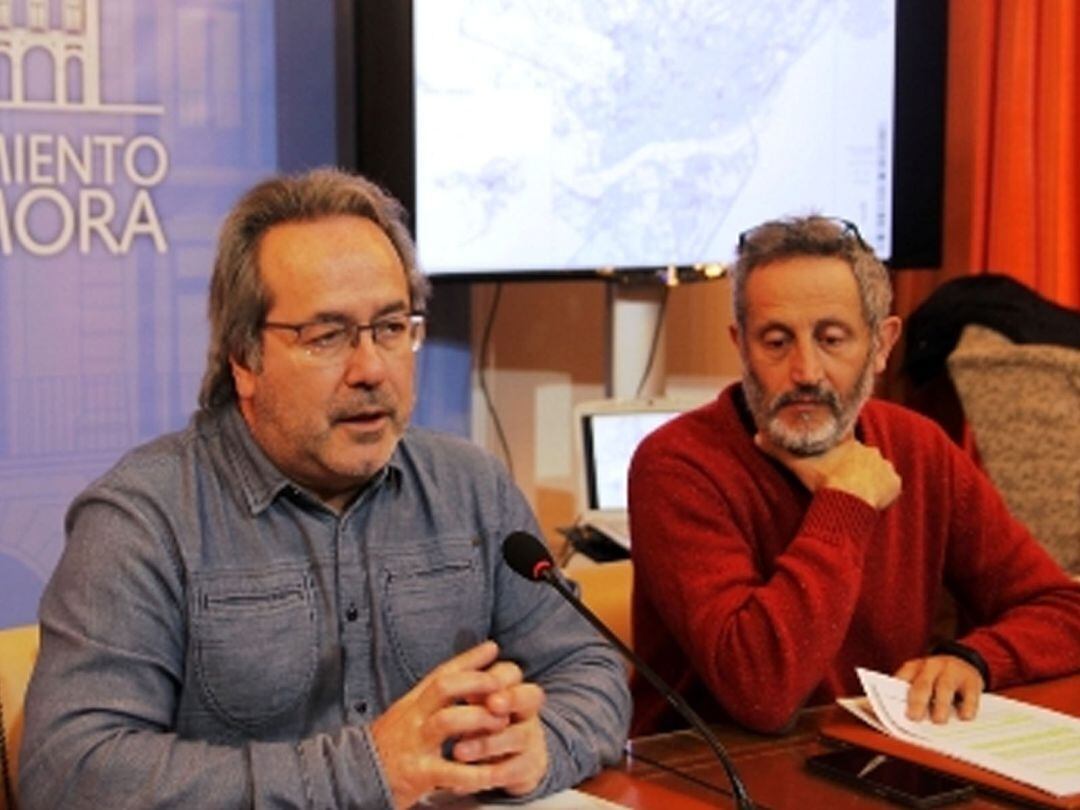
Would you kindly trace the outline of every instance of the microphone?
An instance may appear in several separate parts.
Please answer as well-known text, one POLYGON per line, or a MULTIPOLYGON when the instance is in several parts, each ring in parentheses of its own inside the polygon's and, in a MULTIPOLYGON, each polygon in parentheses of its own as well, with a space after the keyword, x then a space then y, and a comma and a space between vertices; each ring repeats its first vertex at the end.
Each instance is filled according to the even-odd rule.
POLYGON ((533 535, 523 531, 516 531, 506 537, 502 546, 503 559, 514 572, 529 580, 549 584, 620 652, 661 694, 667 701, 704 739, 721 762, 732 788, 732 797, 738 810, 754 810, 754 805, 742 780, 722 745, 702 719, 678 693, 674 690, 604 624, 573 592, 559 574, 547 547, 533 535))

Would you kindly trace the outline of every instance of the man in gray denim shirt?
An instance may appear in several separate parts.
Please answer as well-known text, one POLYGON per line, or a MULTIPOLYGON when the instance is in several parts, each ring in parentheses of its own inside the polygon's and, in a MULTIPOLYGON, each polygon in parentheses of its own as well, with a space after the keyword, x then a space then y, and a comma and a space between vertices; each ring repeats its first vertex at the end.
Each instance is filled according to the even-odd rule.
POLYGON ((78 497, 67 515, 68 544, 41 603, 41 654, 29 689, 20 781, 23 808, 264 808, 407 807, 435 792, 496 792, 528 798, 571 785, 619 758, 630 711, 623 666, 610 649, 554 592, 513 574, 500 560, 500 541, 516 529, 539 534, 526 500, 495 461, 466 442, 408 427, 427 290, 397 203, 366 181, 330 169, 263 182, 241 199, 225 223, 210 288, 211 349, 198 412, 187 429, 137 448, 78 497))

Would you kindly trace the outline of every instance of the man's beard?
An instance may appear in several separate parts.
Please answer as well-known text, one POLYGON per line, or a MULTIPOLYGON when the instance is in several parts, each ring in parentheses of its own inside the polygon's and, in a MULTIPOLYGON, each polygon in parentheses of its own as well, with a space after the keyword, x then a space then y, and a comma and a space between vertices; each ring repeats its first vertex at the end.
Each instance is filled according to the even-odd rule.
POLYGON ((848 397, 843 397, 827 382, 811 385, 799 385, 770 399, 744 356, 743 387, 751 413, 758 428, 773 444, 795 455, 804 457, 820 455, 837 445, 850 431, 862 407, 872 394, 874 382, 873 363, 874 351, 872 347, 848 397), (820 403, 829 409, 829 418, 821 424, 791 427, 780 418, 780 412, 786 406, 795 403, 820 403))

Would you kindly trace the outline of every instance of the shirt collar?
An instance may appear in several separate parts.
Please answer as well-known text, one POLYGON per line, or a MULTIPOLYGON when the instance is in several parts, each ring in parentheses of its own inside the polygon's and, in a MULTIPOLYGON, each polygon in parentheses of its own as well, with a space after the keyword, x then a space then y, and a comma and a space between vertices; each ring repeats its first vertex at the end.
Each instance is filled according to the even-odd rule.
MULTIPOLYGON (((223 409, 219 419, 225 453, 236 473, 237 482, 252 515, 260 514, 283 492, 296 496, 302 496, 314 503, 320 503, 319 499, 305 488, 289 479, 267 456, 254 438, 238 407, 233 403, 223 409)), ((404 437, 398 442, 387 465, 376 474, 366 489, 375 489, 387 481, 399 485, 402 477, 402 446, 404 437)))

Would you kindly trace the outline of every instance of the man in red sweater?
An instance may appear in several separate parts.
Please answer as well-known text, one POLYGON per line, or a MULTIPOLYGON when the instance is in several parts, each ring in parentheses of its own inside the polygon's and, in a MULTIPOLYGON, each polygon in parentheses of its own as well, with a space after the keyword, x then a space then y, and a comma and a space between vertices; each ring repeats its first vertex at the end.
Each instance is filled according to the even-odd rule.
MULTIPOLYGON (((887 272, 850 223, 814 216, 766 223, 743 235, 732 276, 735 322, 731 332, 743 362, 743 382, 726 388, 715 401, 666 424, 641 444, 630 468, 629 493, 635 567, 634 639, 641 655, 707 718, 730 718, 754 730, 785 729, 802 707, 859 692, 855 666, 890 672, 910 683, 908 714, 945 723, 954 705, 961 719, 975 716, 981 691, 1080 670, 1080 584, 1071 581, 1006 507, 988 479, 932 422, 893 404, 869 398, 900 332, 900 319, 889 315, 892 295, 887 272), (934 639, 935 619, 947 588, 965 621, 958 639, 934 639)), ((635 681, 635 735, 680 725, 649 683, 635 681)))

